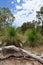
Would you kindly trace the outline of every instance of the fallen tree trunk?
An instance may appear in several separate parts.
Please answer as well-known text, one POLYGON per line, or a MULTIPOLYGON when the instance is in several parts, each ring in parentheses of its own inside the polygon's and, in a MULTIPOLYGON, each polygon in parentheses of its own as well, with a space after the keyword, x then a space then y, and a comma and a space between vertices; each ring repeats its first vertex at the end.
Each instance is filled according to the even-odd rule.
POLYGON ((21 48, 12 45, 12 46, 5 46, 5 47, 0 48, 0 52, 2 52, 3 54, 5 54, 5 55, 8 54, 8 52, 10 53, 9 51, 11 51, 12 52, 13 51, 12 55, 14 53, 20 52, 24 58, 31 58, 34 59, 40 62, 41 64, 43 64, 43 59, 40 56, 36 56, 36 55, 32 54, 27 51, 21 48), (8 52, 7 52, 8 51, 8 52))

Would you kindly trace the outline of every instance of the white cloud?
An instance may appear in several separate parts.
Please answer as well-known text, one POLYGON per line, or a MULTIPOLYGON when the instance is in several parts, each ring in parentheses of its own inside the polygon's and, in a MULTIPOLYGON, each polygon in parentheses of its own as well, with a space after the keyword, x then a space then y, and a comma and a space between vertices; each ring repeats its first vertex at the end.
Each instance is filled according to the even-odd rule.
POLYGON ((20 3, 20 0, 17 0, 17 3, 20 3))
POLYGON ((22 7, 18 5, 17 4, 16 9, 22 9, 22 7))
POLYGON ((14 1, 12 1, 11 4, 14 4, 14 1))
POLYGON ((17 12, 18 13, 14 14, 16 18, 15 21, 15 22, 17 25, 18 26, 19 26, 24 22, 30 21, 34 19, 36 19, 36 11, 40 9, 40 8, 43 4, 43 0, 22 0, 26 3, 22 3, 22 6, 18 6, 17 4, 16 9, 21 9, 22 7, 22 10, 17 12))

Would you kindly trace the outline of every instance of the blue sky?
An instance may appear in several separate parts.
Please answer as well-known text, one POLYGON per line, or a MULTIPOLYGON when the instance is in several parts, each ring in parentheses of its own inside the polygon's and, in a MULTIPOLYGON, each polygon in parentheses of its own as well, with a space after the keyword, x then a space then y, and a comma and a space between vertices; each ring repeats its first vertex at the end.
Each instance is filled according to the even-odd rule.
POLYGON ((17 26, 21 26, 24 22, 33 21, 31 20, 36 20, 36 11, 40 9, 41 6, 43 6, 43 0, 0 0, 0 7, 6 7, 10 8, 15 17, 14 25, 17 26))

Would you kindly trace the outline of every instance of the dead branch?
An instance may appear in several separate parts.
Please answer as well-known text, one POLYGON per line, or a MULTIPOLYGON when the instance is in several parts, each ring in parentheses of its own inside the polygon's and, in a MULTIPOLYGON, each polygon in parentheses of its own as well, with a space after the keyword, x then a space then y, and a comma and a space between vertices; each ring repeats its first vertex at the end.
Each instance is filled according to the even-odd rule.
MULTIPOLYGON (((24 58, 31 58, 36 60, 42 64, 43 64, 43 59, 40 56, 36 56, 36 55, 32 54, 27 51, 21 48, 12 45, 12 46, 5 46, 5 47, 0 48, 0 52, 2 52, 3 54, 5 54, 5 55, 8 54, 8 52, 7 51, 11 51, 12 54, 20 52, 24 58), (12 52, 13 51, 13 52, 12 52)), ((10 52, 9 53, 10 53, 10 52)))

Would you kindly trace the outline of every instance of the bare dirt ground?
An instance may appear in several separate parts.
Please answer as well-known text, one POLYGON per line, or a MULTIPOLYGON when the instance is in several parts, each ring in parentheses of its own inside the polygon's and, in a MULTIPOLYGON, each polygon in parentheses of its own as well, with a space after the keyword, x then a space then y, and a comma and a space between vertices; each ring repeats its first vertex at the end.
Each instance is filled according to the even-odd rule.
POLYGON ((9 60, 2 61, 1 60, 0 65, 42 65, 36 61, 24 60, 19 60, 11 59, 7 59, 9 60))
MULTIPOLYGON (((20 59, 8 58, 10 59, 0 61, 0 65, 43 65, 38 62, 34 60, 28 59, 30 60, 20 59)), ((41 46, 37 48, 32 49, 34 48, 27 48, 29 47, 25 48, 28 52, 38 55, 41 55, 43 52, 43 46, 41 46)), ((3 56, 1 52, 0 54, 0 58, 3 58, 3 56)))

